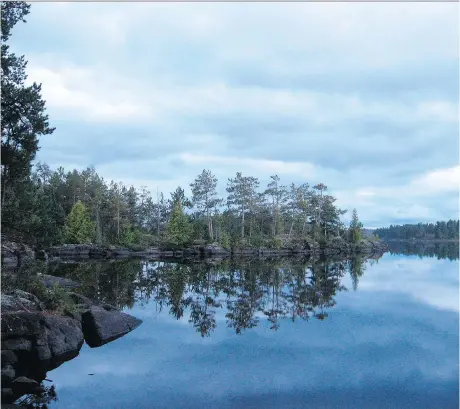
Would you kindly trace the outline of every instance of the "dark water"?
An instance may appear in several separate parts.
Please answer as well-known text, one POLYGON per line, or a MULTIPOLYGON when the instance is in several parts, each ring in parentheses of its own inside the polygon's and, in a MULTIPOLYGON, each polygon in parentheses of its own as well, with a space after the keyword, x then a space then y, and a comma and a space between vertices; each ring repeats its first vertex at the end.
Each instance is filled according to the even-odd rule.
POLYGON ((59 273, 81 280, 88 294, 125 307, 126 311, 144 320, 143 324, 130 334, 100 348, 91 349, 85 345, 77 358, 48 373, 57 393, 57 400, 49 404, 50 408, 316 408, 382 408, 451 409, 458 408, 459 277, 457 260, 386 253, 380 260, 311 263, 299 261, 257 262, 211 264, 142 264, 138 262, 68 266, 59 273))

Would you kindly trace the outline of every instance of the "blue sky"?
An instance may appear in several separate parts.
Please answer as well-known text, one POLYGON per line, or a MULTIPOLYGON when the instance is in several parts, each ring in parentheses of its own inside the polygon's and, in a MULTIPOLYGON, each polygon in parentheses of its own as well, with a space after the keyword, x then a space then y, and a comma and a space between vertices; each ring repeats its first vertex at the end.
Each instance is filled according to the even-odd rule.
POLYGON ((29 80, 41 83, 55 133, 41 139, 38 160, 67 168, 93 165, 103 177, 167 193, 179 185, 188 189, 188 185, 203 168, 210 168, 220 180, 220 191, 224 195, 227 178, 238 172, 259 177, 263 186, 275 172, 286 182, 325 183, 344 209, 356 207, 366 227, 378 227, 393 223, 431 221, 458 217, 458 192, 460 177, 458 138, 458 5, 454 3, 308 3, 33 3, 27 24, 17 25, 10 41, 15 52, 27 55, 29 80))

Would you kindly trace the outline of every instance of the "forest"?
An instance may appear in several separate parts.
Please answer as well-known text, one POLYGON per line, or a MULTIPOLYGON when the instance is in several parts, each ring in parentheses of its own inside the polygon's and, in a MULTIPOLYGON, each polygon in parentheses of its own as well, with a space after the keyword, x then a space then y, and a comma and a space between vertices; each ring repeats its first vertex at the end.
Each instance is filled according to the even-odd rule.
POLYGON ((243 175, 238 172, 234 178, 228 179, 226 187, 228 195, 222 198, 217 195, 217 180, 209 170, 203 170, 190 184, 192 195, 187 198, 183 188, 179 187, 167 197, 161 192, 155 197, 144 187, 140 189, 112 181, 108 182, 98 175, 92 166, 82 171, 75 170, 67 172, 62 168, 53 171, 45 164, 38 163, 33 169, 22 196, 17 197, 16 205, 23 210, 19 213, 8 206, 8 196, 4 202, 2 223, 5 229, 14 229, 36 238, 37 244, 48 245, 63 243, 86 243, 130 245, 136 244, 144 246, 155 245, 185 246, 196 240, 220 243, 223 247, 256 246, 281 246, 285 240, 294 240, 300 237, 310 237, 318 241, 338 236, 353 241, 359 240, 360 225, 356 212, 351 229, 346 227, 339 218, 346 212, 335 206, 335 198, 327 193, 327 187, 322 184, 311 187, 307 184, 284 186, 277 175, 272 176, 269 184, 260 190, 258 178, 243 175))
POLYGON ((280 246, 284 241, 302 237, 311 237, 319 242, 335 237, 359 241, 361 225, 355 210, 350 228, 343 225, 340 218, 346 211, 337 207, 326 186, 321 183, 311 186, 307 183, 283 185, 279 177, 274 174, 267 186, 262 186, 257 178, 238 172, 226 181, 227 197, 219 197, 217 193, 217 180, 210 170, 204 170, 191 181, 191 197, 186 197, 184 187, 179 187, 168 197, 159 192, 154 198, 145 187, 139 189, 103 179, 92 166, 82 170, 50 169, 49 165, 34 162, 39 148, 39 138, 51 135, 55 129, 50 124, 39 84, 25 85, 27 61, 24 56, 18 56, 10 51, 8 41, 15 23, 24 22, 31 6, 23 2, 2 2, 1 105, 2 111, 1 162, 1 178, 2 233, 16 232, 38 245, 46 246, 63 243, 87 243, 133 245, 157 245, 184 246, 196 240, 220 243, 223 247, 254 246, 280 246))
POLYGON ((389 227, 376 229, 374 230, 374 234, 378 236, 379 238, 389 240, 406 240, 410 239, 421 240, 459 240, 459 220, 449 220, 447 221, 438 221, 435 223, 425 223, 397 225, 390 225, 389 227))

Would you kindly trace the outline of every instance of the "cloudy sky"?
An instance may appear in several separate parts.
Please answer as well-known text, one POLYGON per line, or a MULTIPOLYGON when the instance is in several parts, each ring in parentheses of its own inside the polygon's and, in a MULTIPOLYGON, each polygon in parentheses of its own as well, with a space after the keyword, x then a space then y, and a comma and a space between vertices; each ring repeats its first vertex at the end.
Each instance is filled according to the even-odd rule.
POLYGON ((458 218, 458 193, 460 178, 458 139, 458 5, 454 3, 155 3, 33 3, 27 24, 16 25, 10 42, 15 52, 27 55, 29 80, 41 83, 55 133, 41 139, 38 160, 48 162, 51 167, 82 168, 92 164, 103 177, 167 193, 179 185, 186 187, 203 168, 210 168, 220 180, 220 189, 223 195, 227 178, 239 171, 259 178, 264 185, 271 174, 278 174, 284 182, 325 183, 344 209, 356 207, 367 228, 396 223, 458 218))

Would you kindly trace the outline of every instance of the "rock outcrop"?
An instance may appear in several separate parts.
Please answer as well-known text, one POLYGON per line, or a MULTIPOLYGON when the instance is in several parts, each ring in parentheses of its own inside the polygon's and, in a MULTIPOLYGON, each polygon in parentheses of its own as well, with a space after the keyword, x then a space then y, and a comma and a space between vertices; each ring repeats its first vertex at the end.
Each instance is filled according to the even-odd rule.
POLYGON ((365 239, 356 244, 351 244, 340 238, 333 238, 321 244, 309 238, 298 239, 283 237, 280 241, 281 246, 274 248, 264 248, 250 247, 228 250, 216 243, 212 244, 195 244, 191 247, 180 249, 163 248, 131 249, 112 246, 106 246, 90 244, 65 244, 34 252, 28 247, 13 243, 2 244, 2 264, 9 266, 20 265, 23 258, 34 258, 46 261, 50 263, 73 260, 104 259, 121 259, 135 257, 147 259, 182 258, 220 258, 234 256, 279 256, 324 254, 329 255, 357 253, 371 254, 375 252, 384 252, 389 250, 385 242, 365 239))
POLYGON ((134 317, 114 309, 107 308, 107 306, 102 307, 98 306, 92 306, 87 311, 82 314, 82 327, 86 343, 91 347, 98 347, 121 337, 138 327, 142 322, 142 321, 134 317))
POLYGON ((1 260, 3 265, 19 266, 23 260, 30 259, 32 260, 35 259, 35 253, 31 246, 18 242, 4 240, 2 234, 1 255, 1 260))
POLYGON ((77 356, 83 344, 84 340, 80 322, 69 317, 55 315, 42 311, 29 312, 25 311, 3 312, 3 295, 2 298, 2 326, 1 330, 2 348, 2 400, 10 403, 25 393, 36 393, 40 387, 39 383, 45 378, 46 372, 77 356))
POLYGON ((2 294, 1 298, 2 320, 1 333, 2 349, 1 353, 2 399, 3 403, 11 403, 23 394, 40 392, 42 387, 39 383, 46 378, 46 372, 55 368, 65 362, 76 357, 85 340, 90 347, 101 346, 126 334, 139 326, 143 321, 122 312, 112 306, 105 304, 96 304, 82 295, 74 293, 69 293, 81 313, 70 314, 66 316, 43 310, 43 306, 36 297, 23 291, 17 290, 9 294, 2 294))

